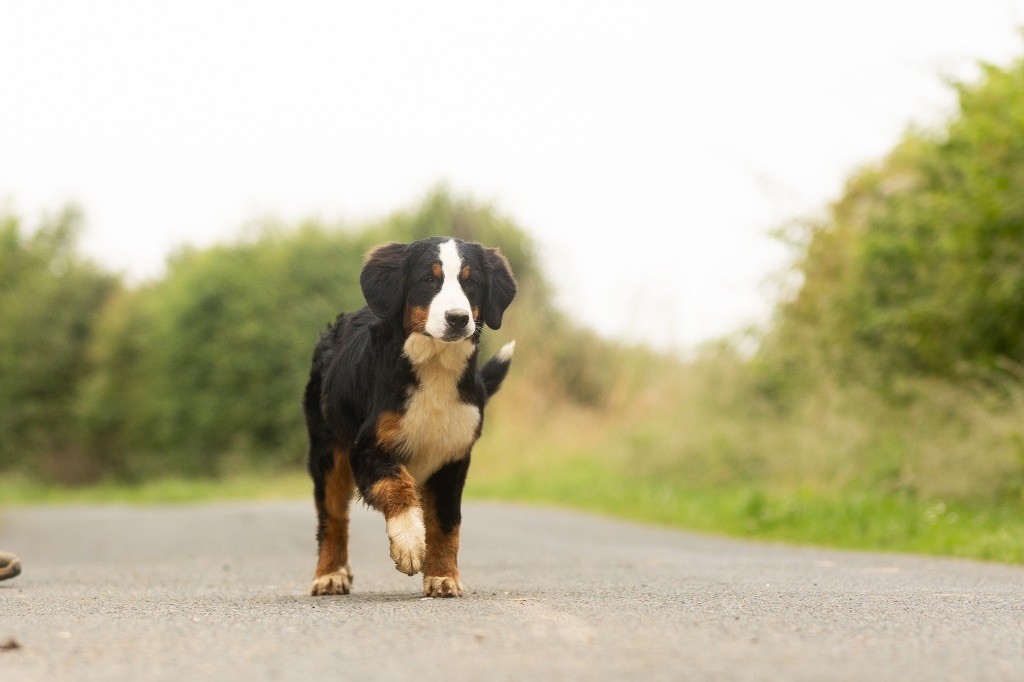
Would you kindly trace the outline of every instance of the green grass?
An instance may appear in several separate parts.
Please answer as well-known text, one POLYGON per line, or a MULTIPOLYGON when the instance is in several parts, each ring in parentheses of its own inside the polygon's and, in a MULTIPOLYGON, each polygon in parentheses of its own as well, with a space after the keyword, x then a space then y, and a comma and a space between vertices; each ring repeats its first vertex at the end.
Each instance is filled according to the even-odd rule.
POLYGON ((91 485, 68 487, 17 476, 0 477, 0 498, 4 505, 29 504, 100 504, 115 503, 138 504, 169 503, 188 503, 219 500, 246 499, 285 499, 311 496, 312 485, 306 472, 284 472, 264 475, 248 474, 215 479, 194 479, 170 477, 158 478, 137 485, 118 482, 104 482, 91 485))
POLYGON ((776 491, 750 486, 692 489, 671 480, 639 480, 626 478, 599 464, 578 464, 540 475, 505 478, 470 486, 471 497, 526 501, 576 508, 654 524, 747 538, 847 548, 939 555, 1024 564, 1024 507, 1012 504, 973 505, 936 500, 918 500, 904 495, 860 492, 824 493, 809 491, 776 491))
MULTIPOLYGON (((757 539, 838 547, 961 557, 1024 564, 1024 508, 1009 503, 985 505, 914 499, 906 495, 857 492, 772 491, 751 486, 690 489, 678 481, 627 478, 598 463, 579 461, 547 466, 528 475, 518 474, 475 480, 471 475, 466 497, 473 499, 500 499, 575 508, 643 522, 703 532, 757 539)), ((67 488, 16 477, 0 477, 0 497, 6 505, 19 504, 184 503, 238 499, 303 499, 310 495, 310 482, 304 472, 288 472, 279 474, 236 476, 219 480, 163 478, 141 484, 105 483, 82 487, 67 488)))

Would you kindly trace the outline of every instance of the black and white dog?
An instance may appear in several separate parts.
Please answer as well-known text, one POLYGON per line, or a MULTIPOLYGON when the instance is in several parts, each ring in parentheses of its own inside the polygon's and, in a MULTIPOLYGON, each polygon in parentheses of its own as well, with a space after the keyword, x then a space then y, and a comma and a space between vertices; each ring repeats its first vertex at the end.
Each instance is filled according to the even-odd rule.
POLYGON ((514 342, 505 345, 497 355, 478 368, 478 343, 484 323, 497 330, 518 288, 501 251, 453 238, 435 237, 408 244, 387 243, 370 251, 359 278, 368 306, 354 313, 342 313, 317 342, 303 404, 309 433, 308 469, 312 477, 318 521, 319 558, 311 591, 313 595, 348 594, 353 579, 348 558, 348 508, 355 486, 367 504, 384 514, 392 558, 398 570, 412 576, 422 570, 424 596, 450 597, 463 595, 457 561, 461 515, 461 498, 473 446, 481 433, 485 403, 499 388, 510 366, 514 342))

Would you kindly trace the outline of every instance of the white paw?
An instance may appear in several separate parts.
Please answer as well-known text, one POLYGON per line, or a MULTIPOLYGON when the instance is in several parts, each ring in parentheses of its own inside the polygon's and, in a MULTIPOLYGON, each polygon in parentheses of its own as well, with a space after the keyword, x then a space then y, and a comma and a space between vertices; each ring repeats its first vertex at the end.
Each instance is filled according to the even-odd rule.
POLYGON ((464 589, 462 583, 457 579, 449 577, 424 576, 423 585, 423 593, 425 597, 462 597, 464 589))
POLYGON ((396 569, 408 575, 413 575, 421 570, 426 548, 425 531, 422 509, 418 507, 412 507, 400 514, 387 520, 387 531, 390 541, 390 554, 395 563, 396 569))
POLYGON ((314 579, 312 584, 311 591, 311 596, 319 596, 345 594, 349 594, 353 580, 353 575, 351 569, 347 567, 343 567, 337 571, 320 576, 314 579))

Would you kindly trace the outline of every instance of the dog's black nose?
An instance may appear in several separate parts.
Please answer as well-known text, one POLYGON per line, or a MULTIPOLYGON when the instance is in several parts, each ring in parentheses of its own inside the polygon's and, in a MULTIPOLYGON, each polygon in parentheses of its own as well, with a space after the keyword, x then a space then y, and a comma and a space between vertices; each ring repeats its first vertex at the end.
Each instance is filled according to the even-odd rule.
POLYGON ((459 309, 447 310, 445 316, 446 321, 451 327, 458 328, 464 327, 468 324, 470 315, 467 311, 459 309))

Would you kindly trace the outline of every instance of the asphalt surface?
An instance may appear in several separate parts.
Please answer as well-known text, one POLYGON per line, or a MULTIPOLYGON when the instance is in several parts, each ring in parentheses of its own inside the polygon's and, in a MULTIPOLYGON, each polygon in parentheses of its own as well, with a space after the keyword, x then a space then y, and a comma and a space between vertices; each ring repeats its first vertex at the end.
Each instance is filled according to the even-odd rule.
POLYGON ((315 557, 313 504, 289 502, 153 507, 14 508, 2 513, 0 547, 22 555, 24 574, 0 585, 0 678, 6 682, 38 680, 290 680, 294 679, 539 680, 591 679, 1024 680, 1024 569, 983 563, 774 546, 703 537, 561 511, 492 504, 466 505, 460 566, 468 595, 461 599, 422 599, 420 577, 409 578, 393 570, 382 518, 360 507, 354 514, 352 562, 355 578, 352 596, 307 597, 315 557))

